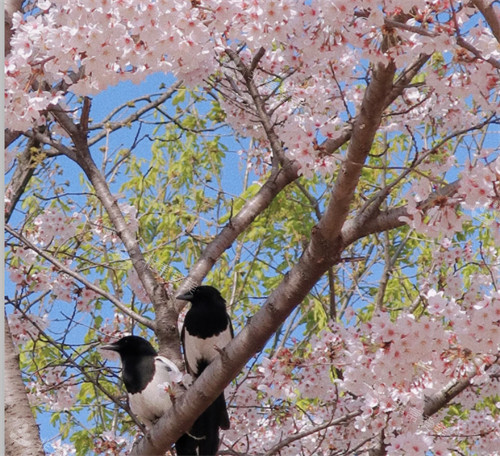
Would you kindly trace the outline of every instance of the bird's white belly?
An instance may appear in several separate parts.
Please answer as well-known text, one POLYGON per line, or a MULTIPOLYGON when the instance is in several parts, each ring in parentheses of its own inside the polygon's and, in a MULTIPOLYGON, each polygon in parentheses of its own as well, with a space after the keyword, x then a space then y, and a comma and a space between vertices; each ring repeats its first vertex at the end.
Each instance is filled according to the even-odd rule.
POLYGON ((164 389, 159 387, 158 385, 167 381, 168 377, 162 378, 162 375, 155 374, 154 378, 141 393, 129 394, 129 404, 133 413, 144 423, 146 427, 150 427, 154 421, 163 415, 171 406, 171 401, 169 395, 164 389))
MULTIPOLYGON (((228 344, 231 339, 231 337, 228 329, 215 336, 204 339, 199 339, 201 338, 191 336, 188 331, 185 332, 184 337, 184 345, 186 352, 185 354, 188 365, 191 369, 196 370, 198 361, 203 359, 209 363, 216 357, 218 353, 217 349, 222 349, 228 344)), ((195 372, 193 373, 197 374, 199 373, 195 372)))

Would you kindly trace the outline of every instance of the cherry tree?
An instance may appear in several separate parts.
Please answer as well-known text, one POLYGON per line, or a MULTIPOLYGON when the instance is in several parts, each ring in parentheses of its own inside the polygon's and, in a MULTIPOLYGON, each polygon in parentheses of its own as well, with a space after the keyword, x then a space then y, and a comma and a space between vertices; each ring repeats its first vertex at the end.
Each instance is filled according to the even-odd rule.
POLYGON ((6 1, 5 82, 7 320, 8 378, 25 380, 8 393, 6 438, 10 454, 165 454, 225 387, 232 427, 223 433, 220 455, 393 455, 500 454, 500 371, 499 210, 500 172, 498 110, 500 21, 498 8, 485 1, 355 1, 137 0, 6 1), (115 364, 99 353, 98 345, 131 332, 156 340, 160 351, 183 367, 178 334, 184 309, 175 296, 204 281, 218 287, 226 298, 237 336, 187 390, 175 392, 174 405, 141 440, 144 429, 128 408, 115 364), (28 400, 47 440, 42 445, 34 422, 27 419, 28 400))

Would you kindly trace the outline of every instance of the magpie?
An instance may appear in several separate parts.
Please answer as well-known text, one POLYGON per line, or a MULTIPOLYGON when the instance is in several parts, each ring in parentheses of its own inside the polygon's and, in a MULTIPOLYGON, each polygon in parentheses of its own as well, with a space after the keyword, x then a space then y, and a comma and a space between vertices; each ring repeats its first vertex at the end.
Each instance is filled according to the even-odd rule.
MULTIPOLYGON (((176 298, 191 302, 191 307, 186 314, 181 334, 181 339, 184 350, 184 354, 187 371, 195 378, 199 377, 203 371, 214 359, 220 350, 226 346, 233 337, 233 330, 230 318, 226 310, 226 303, 217 289, 211 286, 198 286, 186 293, 180 295, 176 298)), ((219 429, 229 429, 230 423, 225 400, 224 391, 201 415, 195 423, 191 432, 198 439, 200 455, 216 455, 219 444, 219 429)))
MULTIPOLYGON (((172 406, 169 394, 164 388, 181 380, 182 374, 176 365, 169 359, 159 355, 150 343, 142 337, 132 335, 123 337, 114 343, 101 346, 102 349, 115 351, 120 355, 122 366, 122 379, 128 394, 129 404, 132 411, 148 429, 172 406)), ((197 441, 188 434, 184 434, 176 443, 177 456, 194 455, 196 450, 197 441)))

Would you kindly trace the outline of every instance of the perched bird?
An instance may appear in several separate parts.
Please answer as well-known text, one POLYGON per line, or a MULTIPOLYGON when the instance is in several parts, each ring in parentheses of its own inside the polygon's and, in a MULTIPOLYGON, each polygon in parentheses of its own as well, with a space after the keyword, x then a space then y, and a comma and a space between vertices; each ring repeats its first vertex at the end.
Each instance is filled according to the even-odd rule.
MULTIPOLYGON (((199 377, 203 371, 214 359, 220 350, 226 346, 233 337, 233 330, 229 315, 226 310, 226 303, 217 289, 211 286, 197 286, 187 293, 180 295, 176 298, 191 302, 191 307, 186 314, 181 334, 181 338, 184 350, 184 354, 187 370, 195 378, 199 377)), ((219 396, 196 421, 191 432, 199 439, 199 455, 216 455, 219 444, 219 428, 228 429, 230 425, 223 391, 219 396)))
MULTIPOLYGON (((174 382, 180 382, 182 374, 175 364, 169 359, 159 355, 150 343, 144 338, 132 335, 123 337, 114 343, 101 346, 101 349, 116 351, 120 356, 122 365, 122 378, 128 394, 130 409, 142 421, 146 428, 150 428, 156 420, 160 418, 172 405, 169 393, 165 390, 174 382)), ((186 434, 181 437, 176 443, 177 455, 195 455, 196 441, 186 434)))

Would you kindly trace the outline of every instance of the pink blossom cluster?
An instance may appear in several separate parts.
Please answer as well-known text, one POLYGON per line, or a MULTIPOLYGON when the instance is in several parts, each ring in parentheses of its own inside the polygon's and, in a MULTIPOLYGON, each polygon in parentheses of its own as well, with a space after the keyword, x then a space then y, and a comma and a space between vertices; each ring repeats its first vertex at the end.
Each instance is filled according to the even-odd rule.
POLYGON ((76 291, 74 279, 67 274, 58 272, 56 270, 44 268, 37 266, 36 268, 29 264, 20 263, 19 265, 9 267, 9 278, 14 285, 15 283, 17 288, 22 288, 26 287, 32 291, 37 292, 44 292, 51 291, 54 298, 68 303, 73 301, 73 295, 76 291))
POLYGON ((80 214, 74 213, 69 217, 62 212, 49 208, 35 218, 34 224, 37 228, 30 236, 31 240, 43 246, 46 246, 57 239, 61 243, 65 242, 76 234, 77 227, 80 222, 80 214))
POLYGON ((254 77, 262 96, 272 95, 268 102, 290 156, 298 161, 304 174, 333 172, 338 164, 336 158, 324 156, 315 146, 324 139, 337 137, 346 118, 356 113, 345 111, 355 105, 364 92, 357 77, 364 74, 369 63, 394 61, 402 69, 424 54, 443 53, 447 63, 429 70, 424 84, 412 87, 394 106, 395 120, 387 119, 382 127, 390 130, 395 122, 413 127, 431 117, 446 130, 469 127, 484 115, 495 110, 493 94, 499 78, 495 70, 486 60, 467 60, 455 38, 458 33, 485 58, 498 58, 499 54, 495 40, 484 23, 469 18, 477 12, 470 7, 454 11, 455 22, 447 19, 451 13, 448 2, 384 2, 384 7, 374 6, 372 1, 316 0, 312 2, 239 0, 207 0, 196 2, 185 0, 148 2, 125 0, 119 2, 58 0, 51 2, 40 0, 37 5, 43 14, 25 17, 15 14, 12 50, 6 61, 6 102, 8 127, 23 130, 42 120, 43 112, 50 104, 62 102, 62 89, 77 95, 91 95, 123 80, 138 82, 152 72, 169 72, 191 84, 199 84, 222 65, 222 71, 243 89, 223 104, 229 114, 228 121, 236 130, 257 140, 264 138, 262 129, 245 107, 250 100, 241 78, 231 68, 224 50, 246 44, 239 56, 247 66, 259 48, 263 47, 266 52, 254 77), (393 47, 384 53, 381 44, 387 31, 383 20, 411 11, 417 11, 408 21, 409 29, 398 28, 393 47), (475 93, 476 111, 471 113, 466 99, 475 93), (277 78, 282 79, 281 89, 276 91, 277 78), (412 28, 424 28, 425 33, 417 33, 412 28))
POLYGON ((52 441, 50 444, 53 450, 50 454, 50 456, 72 456, 76 454, 76 449, 73 444, 65 443, 60 439, 59 439, 52 441))
POLYGON ((468 162, 463 170, 460 182, 460 194, 462 195, 464 207, 471 209, 480 208, 496 210, 500 209, 499 193, 500 183, 500 156, 490 163, 487 162, 488 156, 483 154, 481 157, 477 157, 473 164, 468 162))
POLYGON ((420 455, 431 450, 436 454, 450 454, 448 450, 470 435, 480 454, 496 454, 500 440, 500 426, 496 412, 475 407, 487 396, 497 394, 500 383, 492 374, 500 346, 500 294, 495 291, 485 294, 473 304, 464 303, 459 305, 455 299, 430 288, 423 297, 427 303, 427 314, 419 316, 403 312, 393 319, 389 312, 377 311, 370 321, 356 326, 333 324, 311 339, 309 353, 300 355, 283 348, 271 358, 264 358, 256 370, 246 373, 246 380, 237 387, 231 400, 237 432, 230 430, 224 434, 224 444, 240 452, 257 453, 269 451, 283 439, 312 430, 319 429, 280 450, 280 454, 327 454, 332 449, 341 450, 368 442, 383 429, 390 455, 420 455), (437 394, 452 382, 472 377, 473 384, 481 385, 481 395, 463 393, 456 400, 469 410, 468 418, 442 424, 444 414, 424 420, 424 410, 427 398, 437 394), (357 416, 340 424, 328 426, 329 422, 357 410, 357 416), (309 410, 307 403, 315 404, 309 410), (242 439, 242 435, 254 437, 242 439), (484 420, 478 419, 480 413, 484 420))
POLYGON ((36 382, 30 382, 28 385, 29 391, 28 396, 31 404, 48 406, 52 410, 57 411, 68 410, 72 408, 75 402, 77 393, 79 389, 74 378, 68 376, 64 367, 60 366, 52 367, 48 366, 38 371, 38 378, 36 382))
MULTIPOLYGON (((438 198, 430 208, 424 209, 418 206, 422 198, 417 193, 408 197, 407 212, 408 215, 400 217, 400 220, 405 222, 416 231, 430 238, 437 238, 441 236, 452 237, 456 233, 462 229, 463 224, 468 218, 466 215, 458 213, 457 209, 461 200, 458 196, 438 198)), ((414 191, 419 183, 411 185, 414 191)))
POLYGON ((40 330, 45 330, 49 325, 48 315, 44 314, 40 316, 30 313, 29 318, 19 311, 16 310, 8 315, 9 327, 14 341, 19 344, 24 343, 29 340, 36 340, 39 334, 40 330))
MULTIPOLYGON (((447 172, 455 161, 455 157, 448 157, 442 165, 434 163, 422 166, 421 171, 428 172, 430 177, 422 177, 414 181, 408 194, 407 216, 400 217, 418 232, 432 238, 436 238, 441 236, 450 237, 462 229, 463 223, 470 220, 470 216, 458 208, 469 210, 486 209, 496 212, 500 209, 498 194, 500 186, 500 158, 496 157, 491 150, 479 156, 475 158, 474 163, 468 162, 461 173, 458 192, 452 197, 437 198, 431 208, 422 209, 419 204, 429 197, 434 188, 432 181, 447 172), (487 160, 491 154, 495 160, 487 160)), ((498 223, 494 221, 489 223, 494 238, 498 239, 498 223)))
POLYGON ((123 437, 122 437, 111 431, 105 431, 100 434, 95 440, 94 449, 93 447, 94 454, 99 455, 114 456, 112 455, 121 456, 128 454, 133 442, 123 437))
POLYGON ((486 299, 495 298, 495 293, 491 291, 492 285, 496 283, 496 277, 500 276, 500 267, 498 263, 498 254, 497 249, 493 248, 484 249, 480 252, 482 257, 482 268, 476 267, 465 276, 463 272, 465 268, 477 264, 477 254, 471 242, 455 243, 445 237, 440 243, 440 248, 434 249, 430 258, 430 262, 424 271, 424 277, 418 285, 422 295, 445 296, 441 299, 460 301, 461 305, 468 309, 477 306, 486 299))
POLYGON ((61 84, 68 85, 71 92, 78 95, 92 95, 125 79, 139 82, 147 75, 154 71, 174 72, 179 77, 197 82, 201 81, 202 76, 214 71, 213 50, 208 29, 204 23, 203 11, 192 7, 189 1, 176 1, 140 2, 128 0, 118 2, 61 0, 51 2, 43 0, 36 4, 44 14, 23 18, 18 12, 14 16, 14 26, 15 33, 11 42, 12 51, 6 60, 6 108, 14 115, 9 122, 9 128, 24 130, 41 121, 40 113, 50 105, 60 102, 62 97, 61 84))

